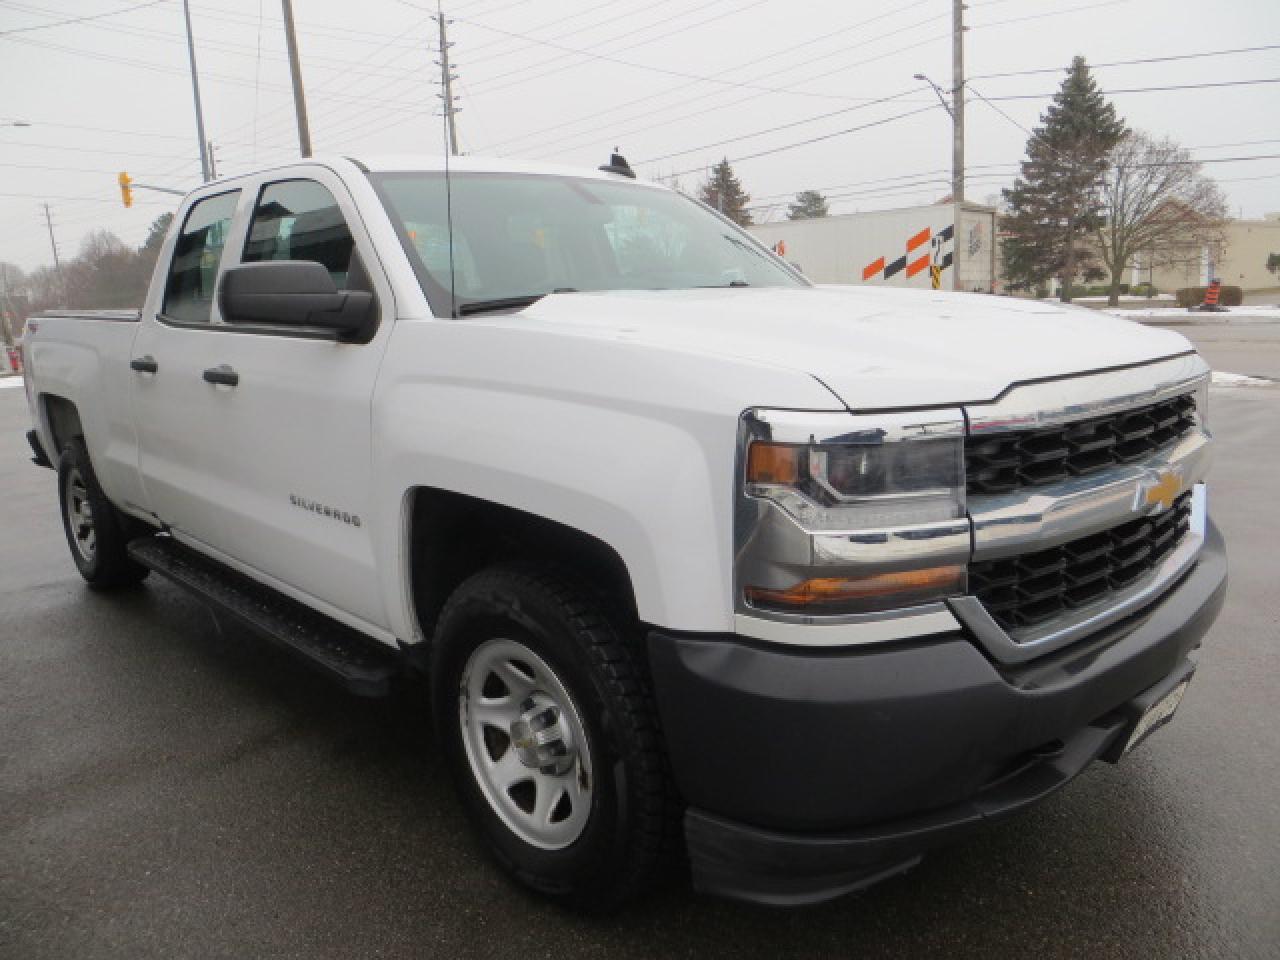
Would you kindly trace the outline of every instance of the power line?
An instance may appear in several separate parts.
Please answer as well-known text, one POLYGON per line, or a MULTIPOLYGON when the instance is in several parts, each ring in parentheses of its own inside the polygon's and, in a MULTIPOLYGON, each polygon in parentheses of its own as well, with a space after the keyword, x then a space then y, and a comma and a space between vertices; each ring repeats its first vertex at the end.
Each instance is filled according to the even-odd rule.
MULTIPOLYGON (((1191 59, 1248 53, 1280 49, 1280 43, 1268 45, 1156 57, 1152 57, 1101 63, 1089 64, 1090 69, 1099 69, 1119 66, 1138 65, 1179 61, 1191 59)), ((1063 72, 1066 68, 1056 67, 1054 68, 1041 68, 976 75, 968 79, 989 79, 1063 72)))
MULTIPOLYGON (((896 54, 922 46, 937 40, 952 37, 952 31, 929 37, 912 44, 851 64, 845 65, 835 69, 800 80, 799 83, 810 83, 816 80, 822 79, 837 73, 842 73, 862 65, 880 60, 896 54)), ((637 128, 619 133, 615 131, 610 134, 611 138, 615 140, 630 133, 639 132, 658 126, 664 126, 676 121, 687 119, 743 102, 747 102, 748 98, 681 115, 677 117, 664 117, 662 122, 645 127, 637 128)), ((1107 6, 1123 2, 1130 2, 1130 0, 1105 0, 1105 2, 1092 4, 1073 8, 1063 11, 1053 11, 1028 17, 1002 21, 995 21, 979 26, 984 27, 998 26, 1027 19, 1033 19, 1091 9, 1101 6, 1107 6)), ((874 38, 870 38, 863 41, 864 45, 921 26, 938 19, 948 19, 946 15, 932 17, 926 20, 874 38)), ((536 157, 552 155, 563 151, 564 145, 559 145, 555 151, 532 155, 536 157)), ((781 92, 795 93, 806 95, 807 91, 801 91, 791 88, 781 92)), ((658 113, 664 112, 666 108, 649 112, 658 113)))
MULTIPOLYGON (((657 9, 684 0, 656 0, 620 14, 610 10, 605 19, 591 22, 548 36, 546 40, 557 40, 615 25, 619 21, 650 13, 657 9)), ((496 37, 485 43, 475 44, 470 50, 482 50, 505 45, 504 49, 485 56, 469 56, 469 65, 495 60, 503 60, 520 53, 528 52, 529 42, 523 39, 513 41, 511 37, 496 37)), ((628 37, 641 30, 647 30, 687 15, 690 11, 686 8, 679 13, 664 19, 647 23, 621 34, 594 41, 591 45, 596 47, 628 37)), ((559 56, 521 67, 525 70, 560 61, 559 56)), ((559 18, 551 24, 580 19, 583 15, 580 10, 568 16, 559 18)), ((529 35, 538 30, 541 26, 528 27, 529 35)), ((495 80, 509 74, 502 74, 488 79, 495 80)), ((475 11, 466 11, 467 15, 474 15, 475 11)), ((713 0, 714 5, 724 0, 713 0)))
MULTIPOLYGON (((654 94, 649 94, 600 110, 530 132, 490 143, 487 148, 504 145, 533 137, 540 137, 551 131, 558 130, 604 116, 615 118, 619 110, 682 92, 688 84, 680 83, 654 94)), ((837 29, 831 30, 771 53, 741 61, 709 75, 711 79, 771 60, 795 51, 886 19, 900 15, 901 9, 891 11, 837 29)), ((771 74, 787 72, 848 52, 844 47, 801 63, 772 69, 771 74)), ((669 109, 666 106, 630 117, 629 122, 669 109)), ((876 42, 904 31, 898 30, 866 39, 864 43, 876 42)), ((914 23, 903 29, 914 29, 926 22, 914 23)), ((697 100, 717 95, 718 91, 702 95, 697 100)), ((931 20, 941 19, 935 15, 931 20)))
MULTIPOLYGON (((399 37, 395 35, 355 29, 347 26, 339 27, 314 26, 298 30, 298 34, 332 40, 336 39, 349 43, 381 44, 385 46, 399 46, 411 51, 418 51, 418 45, 409 42, 398 43, 399 37)), ((257 18, 252 14, 239 14, 225 9, 198 4, 192 8, 204 18, 244 26, 254 26, 257 18)), ((268 22, 268 28, 282 33, 284 27, 268 22)))
POLYGON ((1062 10, 1047 11, 1041 13, 972 25, 969 29, 980 29, 995 26, 1005 26, 1018 23, 1058 16, 1131 2, 1133 0, 1104 0, 1098 2, 1062 10))
MULTIPOLYGON (((853 196, 885 192, 896 192, 905 187, 929 183, 946 184, 945 169, 939 168, 892 177, 858 181, 842 184, 799 188, 816 190, 829 200, 853 196), (846 188, 870 186, 874 189, 843 192, 846 188), (912 181, 912 183, 896 183, 901 180, 912 181)), ((1181 161, 1170 161, 1138 165, 1149 167, 1191 165, 1210 162, 1240 162, 1273 159, 1280 159, 1280 154, 1258 154, 1248 156, 1181 161)), ((1005 171, 967 175, 969 179, 1008 179, 1016 174, 1020 163, 967 165, 966 171, 999 169, 1005 171)), ((763 201, 748 208, 776 206, 781 200, 794 196, 799 190, 760 196, 755 199, 763 201)), ((1224 178, 1218 182, 1239 182, 1274 178, 1280 174, 1269 174, 1252 177, 1224 178)), ((1207 149, 1221 145, 1204 145, 1185 149, 1207 149)), ((1279 139, 1261 142, 1280 142, 1279 139)))
MULTIPOLYGON (((107 203, 119 203, 119 198, 88 197, 78 196, 66 196, 50 195, 39 193, 13 192, 0 192, 0 197, 9 198, 38 199, 52 201, 98 202, 107 203)), ((167 201, 144 199, 134 200, 135 204, 144 203, 163 203, 167 201)))
MULTIPOLYGON (((99 23, 88 24, 94 29, 133 37, 151 37, 178 44, 186 43, 183 36, 172 32, 130 25, 99 23)), ((379 67, 361 66, 357 61, 310 54, 307 61, 318 69, 350 73, 353 68, 359 68, 354 72, 387 75, 392 72, 379 67)), ((213 49, 233 56, 256 59, 262 58, 260 47, 250 44, 236 43, 225 39, 203 38, 200 47, 213 49)), ((47 14, 55 12, 27 4, 17 3, 12 0, 0 0, 0 6, 35 13, 47 14)), ((277 55, 267 54, 265 58, 278 63, 287 63, 287 58, 277 55)))
MULTIPOLYGON (((567 31, 551 35, 549 39, 559 40, 565 37, 595 29, 638 14, 646 13, 673 0, 658 0, 654 3, 641 2, 640 6, 626 13, 619 14, 610 8, 605 18, 567 31)), ((518 44, 512 47, 508 38, 495 38, 488 41, 468 46, 472 52, 485 50, 506 45, 507 49, 492 55, 478 58, 472 57, 468 60, 471 64, 501 57, 520 49, 518 44)), ((584 15, 580 10, 526 28, 532 33, 569 21, 579 19, 584 15)), ((470 14, 474 11, 463 11, 470 14)))
MULTIPOLYGON (((1264 78, 1260 79, 1209 82, 1104 90, 1097 91, 1105 95, 1114 95, 1214 88, 1280 83, 1280 78, 1264 78)), ((985 99, 989 101, 1004 101, 1051 98, 1055 93, 1038 93, 1036 94, 1021 94, 1003 95, 985 99)))
MULTIPOLYGON (((40 163, 26 163, 0 162, 0 167, 20 169, 30 169, 54 172, 71 172, 101 174, 114 176, 119 173, 119 169, 90 168, 63 166, 52 166, 40 163)), ((156 175, 156 171, 135 171, 136 175, 149 177, 156 175)))
POLYGON ((658 162, 701 150, 713 148, 771 133, 838 115, 893 101, 918 92, 913 88, 896 94, 880 98, 864 103, 764 129, 687 149, 677 151, 639 161, 646 164, 658 162))
MULTIPOLYGON (((356 132, 360 132, 380 122, 377 117, 363 117, 354 121, 354 124, 349 123, 344 126, 340 126, 338 130, 333 132, 335 132, 342 136, 349 136, 356 132)), ((649 38, 618 49, 628 49, 648 43, 661 38, 649 38)), ((594 24, 590 26, 592 27, 582 28, 561 34, 561 36, 566 36, 573 33, 582 32, 586 29, 590 29, 602 24, 594 24)), ((470 85, 468 87, 468 95, 472 96, 476 95, 476 90, 477 89, 470 85)), ((404 5, 409 7, 412 9, 423 9, 411 3, 404 3, 404 5)), ((619 39, 619 37, 612 37, 599 42, 606 43, 611 42, 614 40, 619 39)), ((550 71, 545 71, 541 74, 535 74, 534 77, 546 75, 547 73, 556 72, 554 69, 550 71)), ((654 7, 662 5, 662 1, 652 5, 647 9, 653 9, 654 7)), ((522 78, 522 83, 532 79, 532 77, 526 76, 522 78)), ((657 24, 649 24, 648 26, 639 29, 651 29, 657 24)), ((636 31, 632 31, 627 34, 622 36, 628 36, 633 35, 636 31)), ((494 41, 500 43, 505 42, 502 40, 494 41)), ((469 63, 474 61, 468 58, 469 63)), ((687 15, 683 13, 677 16, 687 15)), ((562 20, 571 18, 559 18, 562 20)), ((552 21, 552 23, 556 22, 560 21, 552 21)), ((499 76, 507 76, 503 74, 499 76)), ((374 91, 368 91, 371 93, 374 91)), ((453 19, 457 18, 449 18, 453 19)), ((675 18, 667 18, 671 19, 675 18)), ((490 78, 494 79, 498 78, 490 78)), ((507 85, 499 85, 503 86, 507 85)))
MULTIPOLYGON (((180 135, 156 132, 104 127, 52 122, 41 119, 39 123, 40 128, 49 128, 84 131, 96 133, 114 134, 134 138, 146 138, 189 141, 189 135, 180 135)), ((219 145, 228 145, 251 146, 249 141, 228 140, 224 138, 219 138, 219 145)))
MULTIPOLYGON (((412 32, 424 28, 431 17, 424 17, 414 21, 402 31, 363 57, 358 62, 370 60, 389 47, 399 45, 399 41, 412 32)), ((353 100, 352 107, 365 103, 371 94, 399 82, 397 78, 380 84, 349 100, 353 100)), ((282 106, 268 111, 260 117, 256 116, 254 120, 232 128, 229 132, 233 133, 251 127, 254 122, 286 110, 288 106, 282 106)), ((339 78, 335 77, 317 84, 310 92, 310 97, 315 100, 321 91, 327 91, 339 78)), ((410 49, 403 50, 391 59, 396 60, 411 53, 421 53, 421 46, 415 45, 410 49)), ((388 104, 379 104, 380 107, 386 108, 388 104)), ((423 108, 419 104, 418 111, 423 108)))
POLYGON ((971 79, 966 84, 966 90, 974 94, 980 100, 987 104, 990 108, 1029 137, 1033 135, 1030 130, 982 94, 972 85, 971 79))
MULTIPOLYGON (((842 130, 836 131, 799 141, 737 157, 731 162, 740 162, 789 150, 879 126, 936 109, 936 105, 930 105, 842 130)), ((661 179, 667 179, 701 171, 704 167, 700 166, 672 173, 661 179)))
MULTIPOLYGON (((756 97, 745 97, 674 116, 669 116, 667 107, 659 108, 633 118, 638 119, 643 116, 662 114, 661 120, 641 127, 612 132, 611 137, 615 141, 629 135, 660 127, 665 127, 680 121, 723 110, 741 103, 755 102, 756 97)), ((839 73, 844 73, 870 63, 885 59, 900 53, 917 48, 951 36, 948 32, 934 35, 904 46, 812 76, 801 79, 798 83, 807 83, 839 73)), ((554 153, 581 142, 583 138, 579 137, 567 145, 561 144, 554 153)), ((689 100, 707 98, 719 94, 709 93, 689 100)), ((887 35, 876 38, 869 38, 867 42, 871 43, 887 35)), ((534 157, 550 155, 545 151, 541 154, 534 153, 534 157)))
POLYGON ((1265 180, 1280 179, 1280 173, 1270 174, 1246 177, 1232 178, 1221 179, 1217 182, 1241 182, 1265 180))
POLYGON ((156 159, 176 159, 180 158, 194 162, 199 158, 173 154, 163 154, 123 150, 104 151, 101 147, 92 147, 33 142, 25 141, 5 141, 4 145, 6 149, 16 148, 27 149, 33 148, 86 153, 93 153, 100 156, 105 154, 125 156, 132 156, 156 159))
MULTIPOLYGON (((489 78, 478 86, 477 95, 494 92, 577 67, 582 63, 563 63, 563 57, 553 57, 531 67, 555 63, 559 65, 532 75, 528 73, 529 67, 512 70, 489 78), (494 83, 510 75, 517 78, 503 83, 494 83)), ((689 31, 732 15, 740 15, 750 9, 763 5, 768 0, 754 0, 743 6, 738 6, 691 23, 681 25, 681 31, 689 31)), ((638 32, 651 30, 697 11, 695 7, 693 11, 687 10, 655 22, 596 42, 602 44, 632 37, 638 32)), ((658 35, 638 40, 610 51, 610 55, 671 38, 671 31, 666 31, 658 35)), ((521 34, 511 34, 523 42, 546 46, 558 46, 547 41, 521 34)), ((583 51, 579 48, 559 48, 591 57, 595 51, 583 51)), ((643 69, 649 69, 644 65, 616 59, 612 62, 638 66, 643 69)), ((487 29, 497 29, 472 21, 461 21, 487 29)), ((704 10, 724 0, 713 0, 704 10)))
MULTIPOLYGON (((819 79, 822 79, 835 73, 840 73, 866 63, 872 62, 879 59, 883 59, 887 56, 925 45, 936 40, 950 37, 952 33, 948 32, 947 33, 927 38, 918 42, 888 53, 861 61, 855 64, 843 66, 843 67, 801 80, 800 83, 809 83, 819 79)), ((1129 2, 1129 0, 1105 0, 1101 3, 1094 3, 1059 11, 1053 11, 1022 18, 1017 18, 1001 21, 996 21, 979 25, 976 27, 965 29, 978 29, 984 27, 1000 26, 1009 23, 1019 22, 1028 19, 1038 19, 1042 17, 1059 15, 1097 8, 1103 6, 1108 6, 1123 2, 1129 2)), ((887 36, 923 25, 936 19, 947 19, 946 15, 938 15, 927 20, 903 29, 883 36, 878 38, 874 38, 864 41, 864 45, 878 39, 882 39, 887 36)), ((706 113, 716 109, 722 109, 726 106, 731 106, 737 103, 744 102, 742 99, 728 104, 688 114, 685 114, 680 117, 674 118, 675 120, 686 119, 706 113)), ((498 141, 496 145, 500 145, 512 142, 515 140, 525 139, 530 136, 537 136, 544 131, 539 131, 536 133, 527 134, 523 136, 502 141, 498 141)), ((639 132, 643 130, 650 129, 656 124, 648 127, 639 128, 639 130, 625 131, 621 134, 617 132, 611 132, 610 137, 615 140, 629 132, 639 132)), ((802 95, 816 95, 810 92, 797 90, 792 87, 783 92, 802 95)), ((601 114, 597 113, 579 119, 584 120, 601 114)), ((670 123, 672 118, 664 118, 663 124, 670 123)), ((891 14, 881 14, 883 15, 871 19, 880 19, 891 14)), ((400 0, 400 2, 408 3, 408 0, 400 0)), ((862 26, 871 21, 863 21, 862 26)), ((662 111, 650 111, 649 113, 663 112, 662 111)), ((563 127, 567 124, 561 124, 557 126, 563 127)), ((559 148, 557 150, 553 152, 561 152, 559 148)), ((891 13, 896 13, 899 11, 891 11, 891 13)), ((712 78, 702 78, 705 79, 714 79, 712 78)), ((993 3, 987 5, 996 5, 993 3)), ((544 156, 549 154, 543 153, 544 156)), ((821 96, 825 94, 817 94, 821 96)))
POLYGON ((101 13, 89 15, 38 25, 16 28, 0 31, 0 37, 69 25, 107 18, 129 13, 146 8, 156 6, 169 0, 147 0, 129 7, 101 13))
MULTIPOLYGON (((1172 90, 1194 89, 1280 82, 1280 78, 1272 79, 1241 81, 1227 81, 1114 90, 1099 92, 1108 95, 1128 93, 1162 92, 1172 90)), ((865 128, 855 127, 763 151, 738 157, 733 162, 738 162, 806 145, 865 128)), ((1045 94, 1032 94, 1010 95, 992 98, 980 97, 987 103, 996 100, 1042 99, 1053 96, 1052 92, 1045 94)), ((936 109, 936 104, 888 118, 880 122, 888 122, 917 114, 930 109, 936 109)), ((794 123, 759 131, 751 136, 757 136, 795 125, 794 123)), ((667 178, 698 171, 701 167, 669 174, 667 178)), ((700 147, 685 152, 696 152, 700 147)), ((1253 158, 1234 158, 1238 159, 1255 159, 1253 158)), ((1206 160, 1200 162, 1218 162, 1206 160)))
MULTIPOLYGON (((759 92, 795 94, 833 99, 834 95, 792 90, 714 78, 621 59, 608 55, 540 40, 460 17, 454 17, 456 21, 504 35, 546 46, 586 58, 694 81, 712 83, 735 88, 755 90, 759 92)), ((757 0, 745 9, 759 5, 769 0, 757 0)), ((409 6, 416 6, 404 0, 399 1, 409 6)), ((491 92, 489 90, 481 90, 477 93, 491 92)))

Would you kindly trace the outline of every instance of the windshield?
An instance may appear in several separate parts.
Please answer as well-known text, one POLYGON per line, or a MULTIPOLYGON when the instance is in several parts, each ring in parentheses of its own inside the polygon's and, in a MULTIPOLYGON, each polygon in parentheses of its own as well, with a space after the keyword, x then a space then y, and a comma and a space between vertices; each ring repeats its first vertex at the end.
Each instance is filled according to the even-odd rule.
POLYGON ((451 278, 448 222, 453 226, 452 284, 461 314, 487 304, 516 308, 521 303, 501 304, 507 300, 528 300, 556 291, 661 290, 735 286, 806 286, 806 282, 740 230, 681 194, 638 184, 545 175, 470 173, 453 174, 448 199, 442 173, 396 173, 371 176, 396 224, 434 312, 449 316, 451 278))

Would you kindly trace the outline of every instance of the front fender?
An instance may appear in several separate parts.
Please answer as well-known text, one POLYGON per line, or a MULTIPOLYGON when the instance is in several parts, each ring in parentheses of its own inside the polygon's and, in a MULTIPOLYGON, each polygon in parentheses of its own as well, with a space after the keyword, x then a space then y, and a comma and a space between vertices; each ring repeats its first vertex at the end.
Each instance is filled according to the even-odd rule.
MULTIPOLYGON (((436 321, 400 324, 376 393, 373 413, 379 535, 385 561, 406 569, 404 501, 413 487, 427 486, 461 493, 549 519, 603 541, 620 555, 633 585, 638 616, 647 623, 688 630, 722 631, 732 629, 732 509, 738 416, 752 402, 831 409, 834 397, 813 379, 795 372, 612 341, 561 336, 541 331, 436 321), (410 369, 412 357, 429 358, 425 370, 410 369)), ((412 623, 404 576, 394 588, 386 577, 388 609, 403 610, 406 624, 412 623)))

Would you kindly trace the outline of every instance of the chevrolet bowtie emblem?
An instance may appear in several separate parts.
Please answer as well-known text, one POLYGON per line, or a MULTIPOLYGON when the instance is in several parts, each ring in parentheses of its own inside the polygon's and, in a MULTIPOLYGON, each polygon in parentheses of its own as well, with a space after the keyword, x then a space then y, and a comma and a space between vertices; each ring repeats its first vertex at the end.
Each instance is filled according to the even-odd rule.
POLYGON ((1158 480, 1153 484, 1149 486, 1144 485, 1140 490, 1141 503, 1149 506, 1158 505, 1165 510, 1170 509, 1178 495, 1182 493, 1183 485, 1181 477, 1173 471, 1164 471, 1159 474, 1158 480))

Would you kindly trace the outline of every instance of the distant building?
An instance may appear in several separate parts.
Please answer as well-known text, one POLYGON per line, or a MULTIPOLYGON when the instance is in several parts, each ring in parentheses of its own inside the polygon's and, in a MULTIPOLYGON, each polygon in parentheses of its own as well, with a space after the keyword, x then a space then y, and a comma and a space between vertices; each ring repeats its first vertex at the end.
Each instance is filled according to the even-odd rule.
POLYGON ((995 231, 996 210, 983 205, 942 203, 916 207, 755 224, 747 228, 759 241, 776 251, 781 243, 785 259, 795 263, 814 283, 867 284, 996 293, 999 285, 995 231))
POLYGON ((1280 278, 1265 268, 1270 254, 1280 254, 1280 213, 1272 213, 1259 220, 1230 220, 1226 227, 1224 248, 1218 251, 1198 250, 1170 265, 1151 266, 1140 256, 1130 270, 1130 283, 1150 283, 1163 292, 1171 292, 1181 287, 1202 286, 1211 278, 1220 279, 1224 285, 1240 286, 1245 292, 1280 288, 1280 278))

